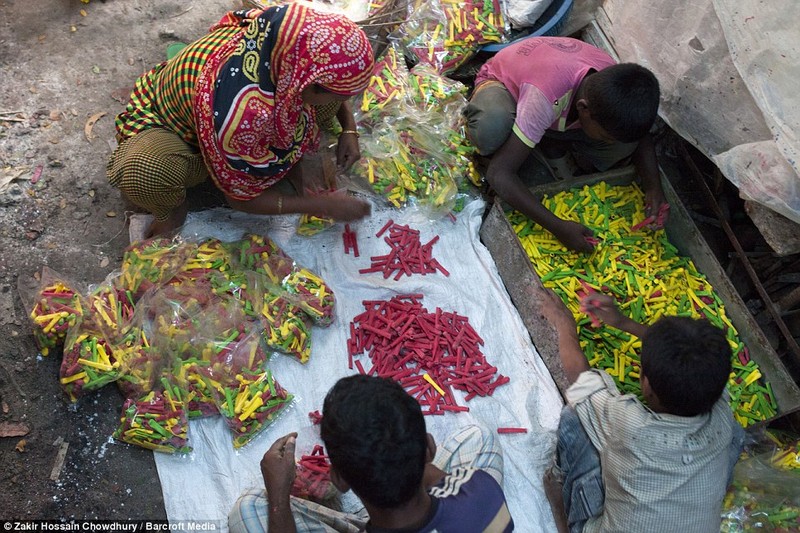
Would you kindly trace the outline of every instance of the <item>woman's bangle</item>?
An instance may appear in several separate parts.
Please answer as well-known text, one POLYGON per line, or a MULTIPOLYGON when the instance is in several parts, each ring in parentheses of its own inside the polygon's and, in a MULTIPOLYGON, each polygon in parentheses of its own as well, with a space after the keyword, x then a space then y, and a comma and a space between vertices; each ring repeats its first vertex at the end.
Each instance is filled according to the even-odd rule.
POLYGON ((277 211, 279 215, 282 214, 283 199, 283 195, 279 195, 277 201, 277 211))
POLYGON ((360 134, 355 130, 345 130, 341 131, 340 135, 348 134, 352 134, 356 136, 358 139, 360 136, 360 134))

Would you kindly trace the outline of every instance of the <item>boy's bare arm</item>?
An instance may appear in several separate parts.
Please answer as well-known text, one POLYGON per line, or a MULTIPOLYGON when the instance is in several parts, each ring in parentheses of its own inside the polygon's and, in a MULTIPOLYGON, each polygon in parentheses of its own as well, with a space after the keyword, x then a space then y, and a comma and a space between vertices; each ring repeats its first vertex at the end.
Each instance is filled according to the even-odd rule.
POLYGON ((584 226, 575 222, 561 219, 544 207, 519 178, 518 173, 522 165, 531 152, 531 148, 526 145, 516 134, 512 133, 504 144, 492 157, 487 172, 487 180, 500 197, 515 209, 521 212, 552 233, 566 246, 571 249, 584 252, 589 252, 594 248, 585 238, 593 236, 593 232, 584 226))
POLYGON ((570 385, 575 382, 580 374, 590 369, 587 359, 580 346, 578 339, 576 323, 572 315, 557 295, 550 290, 546 290, 542 303, 542 311, 556 330, 558 337, 559 354, 566 379, 570 385))
POLYGON ((638 174, 642 180, 642 187, 645 193, 646 213, 647 216, 658 214, 661 207, 666 201, 661 183, 654 143, 652 136, 648 133, 640 141, 633 155, 632 160, 638 174))
POLYGON ((624 315, 620 312, 613 297, 603 294, 592 294, 584 299, 582 303, 584 310, 591 313, 600 320, 613 327, 627 332, 640 338, 644 335, 648 328, 646 325, 639 323, 624 315))

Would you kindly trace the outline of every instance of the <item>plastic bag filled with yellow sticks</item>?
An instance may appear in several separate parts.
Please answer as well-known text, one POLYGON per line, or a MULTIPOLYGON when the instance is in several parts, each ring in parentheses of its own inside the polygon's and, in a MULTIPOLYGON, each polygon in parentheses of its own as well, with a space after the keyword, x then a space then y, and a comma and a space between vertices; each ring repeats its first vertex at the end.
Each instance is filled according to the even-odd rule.
POLYGON ((274 421, 278 413, 287 406, 294 397, 281 387, 265 364, 265 359, 260 361, 257 355, 261 350, 262 339, 258 331, 253 331, 244 338, 226 346, 219 352, 210 355, 211 359, 210 364, 200 369, 210 390, 217 407, 233 434, 233 446, 238 448, 250 441, 255 435, 274 421))
POLYGON ((561 218, 578 222, 593 230, 600 243, 591 254, 579 254, 568 250, 551 234, 518 212, 510 212, 507 216, 545 287, 551 288, 559 295, 576 318, 581 346, 592 367, 602 369, 612 375, 621 391, 640 395, 639 372, 640 339, 605 325, 592 328, 590 319, 579 310, 579 296, 590 289, 616 296, 621 311, 632 319, 650 325, 662 316, 673 315, 707 319, 725 332, 733 353, 732 363, 733 369, 727 386, 735 419, 743 426, 774 417, 777 412, 775 396, 726 314, 724 305, 705 276, 698 271, 690 258, 681 255, 669 242, 663 230, 654 231, 636 226, 645 219, 643 194, 637 186, 611 186, 601 182, 594 185, 562 192, 542 199, 543 205, 561 218))
POLYGON ((263 330, 262 334, 268 348, 295 357, 302 363, 306 363, 310 357, 312 345, 311 331, 312 319, 300 306, 289 299, 286 291, 271 282, 262 275, 250 274, 247 279, 252 288, 251 294, 254 304, 260 311, 260 317, 263 330))
POLYGON ((59 381, 63 389, 72 402, 76 402, 84 393, 95 390, 118 379, 125 368, 112 347, 113 340, 127 329, 134 317, 134 306, 129 294, 108 284, 103 284, 92 291, 86 298, 86 306, 83 314, 69 330, 65 344, 59 374, 59 381))
POLYGON ((188 453, 193 450, 188 444, 188 421, 183 404, 172 396, 169 388, 156 391, 152 391, 139 398, 128 398, 123 405, 123 409, 119 426, 112 435, 115 439, 152 450, 167 453, 188 453))
POLYGON ((504 33, 503 22, 498 3, 490 1, 455 0, 428 0, 415 3, 412 15, 399 28, 402 44, 417 62, 430 65, 443 75, 454 72, 477 52, 484 43, 501 41, 504 33))
POLYGON ((360 97, 354 113, 357 123, 364 127, 383 124, 387 118, 404 116, 404 100, 408 87, 407 81, 408 71, 403 54, 397 50, 396 42, 391 42, 384 53, 376 62, 368 85, 360 97))
POLYGON ((390 126, 386 125, 376 128, 368 138, 362 138, 362 158, 353 168, 353 173, 366 181, 370 188, 396 207, 405 207, 410 201, 446 213, 453 208, 458 190, 457 179, 461 181, 467 168, 460 166, 464 161, 446 154, 441 138, 436 139, 436 128, 418 123, 405 122, 390 126), (426 151, 426 147, 432 147, 433 153, 426 151))
MULTIPOLYGON (((118 384, 126 397, 135 399, 155 389, 163 373, 171 372, 173 359, 194 352, 192 337, 206 325, 207 317, 226 298, 214 294, 209 283, 184 283, 168 284, 150 291, 139 300, 129 327, 122 329, 119 337, 111 341, 114 357, 120 361, 122 370, 118 384)), ((236 302, 232 302, 229 307, 237 309, 238 313, 244 313, 236 302)))
POLYGON ((28 291, 21 290, 21 296, 29 313, 35 341, 40 352, 43 356, 47 356, 57 349, 62 347, 69 330, 82 318, 86 305, 83 296, 75 283, 45 266, 42 270, 38 286, 28 291))
POLYGON ((184 402, 190 419, 214 415, 218 413, 211 390, 203 378, 206 369, 216 364, 226 364, 230 354, 244 352, 239 363, 255 371, 261 369, 268 359, 268 355, 262 344, 258 340, 261 327, 258 319, 249 317, 239 302, 230 298, 218 300, 204 308, 201 314, 193 318, 191 327, 177 328, 163 322, 157 330, 158 334, 154 336, 153 343, 170 362, 165 367, 164 376, 172 380, 174 396, 184 402))
POLYGON ((138 398, 153 390, 154 386, 162 371, 162 365, 161 354, 151 346, 148 332, 151 327, 143 328, 141 324, 134 319, 134 322, 122 330, 117 338, 109 341, 114 360, 119 361, 121 370, 119 378, 116 382, 119 389, 125 398, 138 398))
POLYGON ((209 238, 198 243, 192 248, 185 261, 175 273, 174 277, 170 280, 170 284, 191 283, 212 278, 219 275, 226 276, 230 275, 232 270, 233 256, 224 242, 214 238, 209 238))
POLYGON ((306 312, 315 324, 325 327, 332 323, 335 306, 335 299, 333 291, 318 275, 295 261, 278 247, 269 237, 251 234, 231 246, 238 249, 238 268, 245 271, 251 288, 258 284, 262 293, 266 292, 279 296, 283 296, 306 312))
POLYGON ((83 320, 70 330, 64 349, 63 357, 59 372, 59 381, 62 388, 72 402, 76 402, 86 392, 95 390, 118 379, 120 375, 120 362, 115 359, 110 346, 104 334, 100 331, 85 327, 83 320))
POLYGON ((184 264, 195 252, 196 243, 172 240, 165 238, 156 238, 147 240, 134 242, 125 249, 120 274, 114 281, 115 287, 130 293, 130 298, 135 302, 148 290, 170 281, 180 270, 184 264))
POLYGON ((430 65, 420 64, 412 68, 408 75, 408 89, 405 96, 412 106, 424 112, 437 111, 441 112, 447 117, 453 119, 451 124, 446 124, 450 126, 456 125, 460 118, 460 112, 467 103, 466 96, 468 89, 463 83, 447 78, 439 74, 430 65))
POLYGON ((730 533, 737 533, 745 531, 763 531, 790 532, 800 530, 800 457, 800 441, 796 435, 792 436, 768 429, 765 433, 765 441, 749 446, 735 467, 733 481, 723 502, 721 532, 730 533))

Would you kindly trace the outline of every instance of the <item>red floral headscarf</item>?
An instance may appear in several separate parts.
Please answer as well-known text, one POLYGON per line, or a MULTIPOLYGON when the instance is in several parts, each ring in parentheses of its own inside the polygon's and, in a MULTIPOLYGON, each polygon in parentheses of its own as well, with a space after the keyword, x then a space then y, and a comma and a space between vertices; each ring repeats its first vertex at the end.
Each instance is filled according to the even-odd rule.
POLYGON ((372 50, 366 34, 354 23, 342 15, 320 13, 297 3, 272 8, 228 13, 212 30, 233 25, 242 26, 243 30, 210 57, 198 79, 194 106, 200 146, 215 182, 229 196, 244 200, 254 198, 283 177, 305 152, 316 148, 317 140, 313 108, 302 103, 302 91, 314 83, 336 94, 347 96, 358 94, 367 86, 373 66, 372 50))

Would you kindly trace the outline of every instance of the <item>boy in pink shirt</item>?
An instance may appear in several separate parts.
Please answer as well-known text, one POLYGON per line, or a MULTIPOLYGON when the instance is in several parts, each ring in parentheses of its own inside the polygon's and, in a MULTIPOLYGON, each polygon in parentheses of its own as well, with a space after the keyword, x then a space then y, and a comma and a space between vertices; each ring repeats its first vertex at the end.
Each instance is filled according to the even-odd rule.
POLYGON ((654 146, 649 131, 656 117, 659 101, 659 85, 654 75, 642 66, 628 63, 618 64, 605 52, 577 39, 558 37, 527 38, 506 47, 483 65, 476 78, 475 90, 463 114, 467 118, 469 137, 482 156, 491 156, 486 177, 498 196, 555 235, 565 246, 578 251, 590 251, 592 231, 579 223, 561 219, 546 209, 532 194, 518 176, 518 172, 534 147, 539 147, 549 160, 562 160, 570 152, 583 172, 605 171, 630 156, 642 180, 648 211, 656 214, 665 201, 660 181, 654 146))

